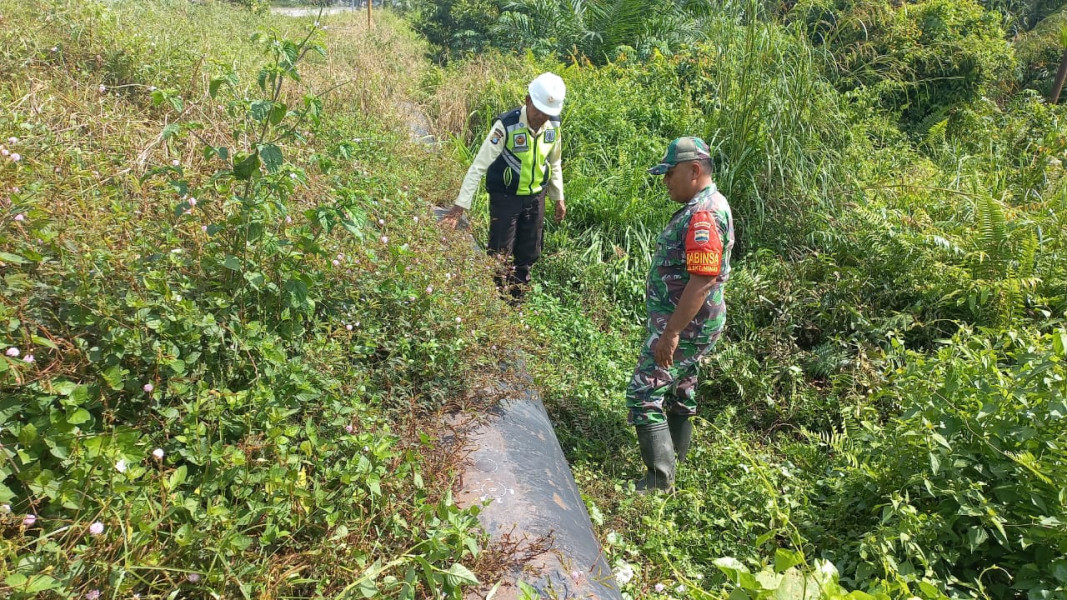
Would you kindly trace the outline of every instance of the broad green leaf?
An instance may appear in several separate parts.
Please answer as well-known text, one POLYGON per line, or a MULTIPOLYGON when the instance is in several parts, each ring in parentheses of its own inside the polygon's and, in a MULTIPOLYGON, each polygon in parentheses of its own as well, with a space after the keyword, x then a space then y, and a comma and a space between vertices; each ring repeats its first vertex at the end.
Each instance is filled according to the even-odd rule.
POLYGON ((241 262, 236 256, 232 255, 227 255, 223 263, 223 266, 228 269, 236 271, 241 269, 241 262))
POLYGON ((214 99, 222 85, 227 82, 225 78, 215 78, 210 81, 209 86, 209 95, 214 99))
POLYGON ((161 134, 162 139, 166 140, 172 137, 176 134, 180 132, 180 125, 172 123, 165 126, 161 134))
POLYGON ((67 423, 74 425, 78 425, 86 422, 91 419, 91 414, 83 408, 77 408, 71 415, 67 417, 67 423))
POLYGON ((8 577, 5 582, 17 591, 27 593, 38 593, 51 590, 59 590, 63 588, 62 584, 50 576, 42 574, 35 574, 28 577, 21 574, 15 573, 8 577))
POLYGON ((479 582, 475 575, 466 567, 459 563, 455 563, 449 569, 446 576, 446 581, 450 587, 456 587, 460 585, 477 585, 479 582))
POLYGON ((259 154, 253 153, 246 156, 235 155, 234 176, 241 180, 248 180, 257 172, 260 164, 259 154))
POLYGON ((276 125, 283 120, 287 112, 287 107, 284 103, 276 102, 272 108, 269 117, 271 124, 276 125))
POLYGON ((32 335, 31 338, 35 345, 46 347, 54 350, 58 349, 57 345, 53 343, 50 339, 37 335, 32 335))
POLYGON ((63 380, 52 382, 52 388, 55 393, 64 396, 70 396, 77 386, 74 382, 63 380))
POLYGON ((1053 345, 1056 353, 1067 358, 1067 332, 1063 331, 1060 331, 1053 334, 1053 345))
POLYGON ((778 548, 775 552, 774 561, 774 568, 775 572, 782 573, 791 568, 804 562, 804 555, 800 551, 782 548, 778 548))
POLYGON ((129 373, 119 365, 114 365, 106 370, 101 374, 105 381, 112 390, 123 390, 125 377, 129 373))
POLYGON ((0 261, 15 264, 23 264, 27 262, 26 259, 21 256, 14 254, 6 252, 0 252, 0 261))
POLYGON ((378 597, 379 591, 374 581, 368 579, 361 582, 357 589, 364 598, 369 598, 378 597))
POLYGON ((185 482, 187 475, 187 467, 183 464, 173 471, 168 479, 168 490, 172 491, 185 482))
POLYGON ((935 586, 925 581, 920 581, 918 585, 923 595, 929 598, 938 598, 942 595, 939 589, 935 586))
POLYGON ((257 100, 259 101, 252 102, 250 106, 250 113, 253 119, 257 121, 264 121, 269 117, 272 106, 272 102, 265 100, 257 100))
POLYGON ((264 165, 269 173, 277 172, 282 165, 284 161, 282 153, 279 147, 273 144, 265 144, 259 147, 259 153, 264 165))

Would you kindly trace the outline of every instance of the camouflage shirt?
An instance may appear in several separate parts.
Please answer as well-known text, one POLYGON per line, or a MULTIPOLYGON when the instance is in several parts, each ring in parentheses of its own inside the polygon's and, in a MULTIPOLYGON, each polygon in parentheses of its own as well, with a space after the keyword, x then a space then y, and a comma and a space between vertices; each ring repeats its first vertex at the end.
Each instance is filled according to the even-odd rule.
POLYGON ((701 191, 683 207, 676 212, 659 236, 646 285, 646 307, 648 312, 650 333, 661 333, 675 309, 692 274, 715 276, 716 282, 696 316, 680 334, 680 338, 698 343, 706 343, 725 326, 726 309, 723 297, 723 287, 730 274, 730 256, 734 241, 733 220, 730 205, 713 184, 701 191))

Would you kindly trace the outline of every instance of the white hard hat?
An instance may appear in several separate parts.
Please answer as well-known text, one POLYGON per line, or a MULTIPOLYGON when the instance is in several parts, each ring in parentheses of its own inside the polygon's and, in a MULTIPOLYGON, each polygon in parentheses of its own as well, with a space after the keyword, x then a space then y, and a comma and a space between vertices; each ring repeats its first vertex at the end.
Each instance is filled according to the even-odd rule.
POLYGON ((558 116, 561 111, 566 91, 566 87, 562 79, 554 73, 547 72, 538 76, 530 83, 528 90, 532 102, 537 109, 549 116, 558 116))

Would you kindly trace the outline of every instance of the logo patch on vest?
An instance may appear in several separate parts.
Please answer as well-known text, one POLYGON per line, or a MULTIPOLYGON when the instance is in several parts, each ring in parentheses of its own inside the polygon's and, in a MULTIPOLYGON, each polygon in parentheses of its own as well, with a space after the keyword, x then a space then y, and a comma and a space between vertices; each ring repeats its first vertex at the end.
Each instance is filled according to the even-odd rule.
POLYGON ((544 135, 544 139, 546 143, 554 143, 556 139, 556 129, 551 129, 546 131, 544 135))
POLYGON ((518 152, 528 151, 528 138, 526 132, 516 133, 514 136, 514 144, 513 151, 518 152))
POLYGON ((490 139, 490 142, 495 145, 498 144, 502 136, 504 135, 503 132, 498 129, 494 129, 494 130, 490 139))

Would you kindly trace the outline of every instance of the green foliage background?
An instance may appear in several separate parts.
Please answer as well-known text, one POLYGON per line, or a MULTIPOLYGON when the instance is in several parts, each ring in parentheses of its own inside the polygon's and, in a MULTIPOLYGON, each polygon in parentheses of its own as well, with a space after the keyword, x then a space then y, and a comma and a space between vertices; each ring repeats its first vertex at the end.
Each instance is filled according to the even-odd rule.
MULTIPOLYGON (((383 10, 369 31, 362 15, 286 19, 212 3, 0 3, 0 70, 21 75, 0 84, 0 343, 0 490, 4 594, 80 598, 97 591, 116 597, 452 597, 492 589, 508 550, 486 546, 470 509, 457 509, 450 495, 457 458, 442 426, 446 412, 483 408, 479 392, 504 356, 525 352, 608 556, 631 598, 1058 598, 1067 596, 1064 429, 1067 391, 1067 201, 1065 111, 1042 100, 1051 47, 1044 32, 1063 12, 1055 3, 822 1, 627 2, 415 2, 408 23, 383 10), (621 398, 642 336, 644 279, 656 233, 674 209, 646 171, 672 137, 701 134, 715 151, 717 182, 734 206, 738 232, 727 335, 704 366, 696 442, 672 495, 635 497, 628 483, 641 469, 621 398), (569 87, 563 118, 567 221, 549 225, 534 288, 523 308, 510 308, 491 293, 491 264, 463 238, 436 229, 429 206, 449 204, 491 117, 520 103, 528 80, 545 69, 560 73, 569 87), (432 153, 409 141, 419 112, 442 144, 432 153)), ((472 211, 475 234, 485 234, 485 196, 472 211)))

